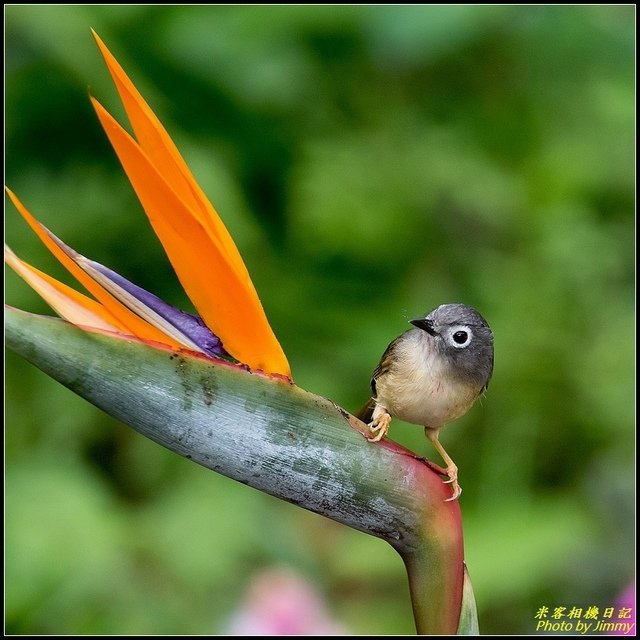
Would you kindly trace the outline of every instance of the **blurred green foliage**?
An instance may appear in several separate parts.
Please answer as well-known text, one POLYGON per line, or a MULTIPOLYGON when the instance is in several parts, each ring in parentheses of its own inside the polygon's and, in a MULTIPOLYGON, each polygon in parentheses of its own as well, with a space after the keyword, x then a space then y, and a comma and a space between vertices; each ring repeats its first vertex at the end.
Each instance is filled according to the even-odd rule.
MULTIPOLYGON (((242 252, 299 385, 354 410, 367 398, 370 374, 387 342, 407 328, 407 319, 448 301, 475 305, 491 323, 496 337, 496 369, 486 400, 443 433, 443 442, 460 467, 467 556, 484 633, 529 633, 538 606, 609 606, 634 575, 634 6, 6 6, 6 181, 32 211, 70 245, 185 309, 186 300, 88 103, 87 88, 122 120, 122 111, 88 29, 95 27, 155 109, 224 219, 242 252)), ((170 453, 109 418, 10 353, 6 356, 6 631, 16 634, 202 634, 223 632, 252 575, 263 566, 291 565, 320 587, 336 617, 355 634, 413 632, 404 568, 392 550, 381 542, 231 482, 170 453)), ((62 272, 10 207, 6 216, 6 238, 18 255, 59 278, 62 272)), ((12 274, 6 274, 7 302, 26 310, 49 313, 45 304, 12 274)), ((435 459, 419 428, 394 423, 392 437, 435 459)))

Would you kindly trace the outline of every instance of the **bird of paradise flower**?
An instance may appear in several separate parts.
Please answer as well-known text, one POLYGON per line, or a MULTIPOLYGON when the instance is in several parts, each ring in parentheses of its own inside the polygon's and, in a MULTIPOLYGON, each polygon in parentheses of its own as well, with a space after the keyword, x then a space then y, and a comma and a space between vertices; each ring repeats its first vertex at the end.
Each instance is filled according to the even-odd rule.
POLYGON ((136 136, 129 135, 95 99, 91 98, 99 119, 179 279, 199 315, 183 313, 104 266, 77 253, 36 220, 11 190, 6 191, 18 210, 44 244, 93 297, 85 296, 21 260, 6 246, 5 261, 40 294, 61 317, 83 330, 13 309, 7 311, 8 345, 53 377, 150 438, 208 468, 388 541, 401 554, 407 570, 417 632, 478 634, 473 591, 464 567, 460 505, 444 501, 446 488, 430 464, 389 440, 373 448, 362 436, 368 428, 332 402, 294 386, 262 376, 246 376, 230 367, 214 367, 187 353, 176 370, 154 346, 200 352, 206 358, 234 358, 245 368, 291 382, 290 366, 270 326, 242 258, 220 218, 196 182, 167 132, 99 37, 94 33, 136 136), (181 381, 198 379, 205 394, 202 404, 177 404, 176 375, 181 381), (235 405, 236 392, 249 399, 265 399, 266 413, 235 405), (219 383, 219 404, 233 404, 232 418, 211 403, 209 381, 219 383), (97 364, 86 350, 86 330, 96 334, 97 364), (149 412, 149 392, 141 381, 150 381, 161 391, 154 396, 154 412, 149 412), (237 451, 238 433, 250 441, 251 457, 237 451), (273 430, 273 407, 284 425, 295 425, 296 433, 288 428, 273 430), (207 436, 182 441, 186 429, 200 434, 206 423, 207 436), (142 345, 130 340, 126 350, 112 336, 134 336, 142 345), (212 417, 219 421, 215 440, 209 423, 212 417), (85 384, 85 375, 90 367, 92 384, 85 384), (119 380, 120 366, 130 373, 119 380), (299 434, 304 445, 292 446, 299 434))
POLYGON ((199 315, 188 314, 168 304, 104 266, 81 255, 66 245, 32 215, 13 192, 7 188, 8 195, 22 216, 44 244, 94 298, 82 294, 23 261, 5 245, 5 261, 64 319, 84 329, 111 331, 166 345, 172 348, 186 348, 213 357, 231 356, 253 371, 291 378, 288 361, 268 321, 247 269, 233 240, 213 206, 197 183, 169 135, 102 40, 93 32, 131 124, 135 137, 130 135, 95 98, 90 97, 97 115, 183 287, 199 315))

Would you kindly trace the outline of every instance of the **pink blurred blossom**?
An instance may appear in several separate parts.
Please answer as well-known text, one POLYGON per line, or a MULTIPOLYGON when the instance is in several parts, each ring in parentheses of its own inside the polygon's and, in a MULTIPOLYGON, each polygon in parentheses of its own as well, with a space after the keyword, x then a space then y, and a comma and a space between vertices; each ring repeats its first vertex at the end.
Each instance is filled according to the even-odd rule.
POLYGON ((625 634, 624 630, 611 631, 608 635, 636 635, 636 629, 635 625, 636 621, 636 613, 635 609, 636 605, 636 593, 635 582, 631 582, 625 589, 616 601, 616 610, 620 610, 622 608, 630 609, 630 617, 624 619, 624 623, 633 623, 632 631, 631 634, 625 634))
POLYGON ((248 636, 273 635, 345 635, 345 629, 329 615, 323 600, 314 587, 305 579, 290 569, 282 568, 276 568, 263 571, 254 577, 249 586, 248 591, 238 610, 232 616, 227 630, 230 635, 248 636))

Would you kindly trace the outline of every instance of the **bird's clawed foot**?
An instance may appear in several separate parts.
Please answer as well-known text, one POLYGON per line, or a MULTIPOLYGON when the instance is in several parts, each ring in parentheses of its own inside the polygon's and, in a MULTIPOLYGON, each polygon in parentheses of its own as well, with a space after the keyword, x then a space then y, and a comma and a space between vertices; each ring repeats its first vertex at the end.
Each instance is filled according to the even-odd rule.
POLYGON ((391 417, 388 413, 384 413, 368 424, 369 430, 373 437, 365 436, 370 442, 377 442, 386 436, 391 421, 391 417))
POLYGON ((445 484, 450 484, 453 491, 453 496, 444 501, 452 501, 457 499, 461 495, 462 491, 457 479, 458 475, 458 469, 456 465, 451 465, 446 468, 446 473, 450 479, 444 481, 445 484))
POLYGON ((450 479, 443 482, 451 484, 453 495, 444 501, 452 501, 457 499, 461 495, 462 490, 457 480, 458 476, 458 468, 439 441, 438 437, 439 429, 436 429, 425 427, 425 434, 432 443, 447 465, 446 470, 443 470, 450 479))

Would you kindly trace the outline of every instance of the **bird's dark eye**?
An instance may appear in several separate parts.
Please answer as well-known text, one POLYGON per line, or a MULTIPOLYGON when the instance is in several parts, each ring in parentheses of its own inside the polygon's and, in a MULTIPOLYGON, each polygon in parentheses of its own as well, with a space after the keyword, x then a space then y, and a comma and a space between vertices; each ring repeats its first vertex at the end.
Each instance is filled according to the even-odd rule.
POLYGON ((456 331, 452 336, 454 341, 458 344, 464 344, 468 339, 468 335, 466 331, 456 331))
POLYGON ((449 346, 458 349, 464 349, 470 344, 473 337, 473 332, 470 327, 460 324, 449 328, 446 334, 446 339, 449 346))

